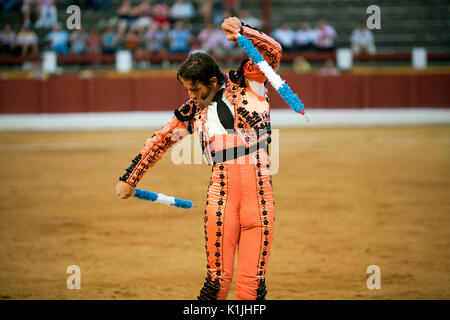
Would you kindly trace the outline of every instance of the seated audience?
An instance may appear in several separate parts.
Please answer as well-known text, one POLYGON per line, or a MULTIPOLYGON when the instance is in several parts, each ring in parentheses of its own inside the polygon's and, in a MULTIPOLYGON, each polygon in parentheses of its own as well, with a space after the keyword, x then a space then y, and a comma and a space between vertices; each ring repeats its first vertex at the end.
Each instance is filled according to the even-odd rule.
POLYGON ((203 19, 204 24, 211 23, 212 23, 213 15, 214 0, 198 0, 196 1, 197 5, 197 8, 199 8, 199 11, 203 19))
POLYGON ((101 43, 102 39, 101 36, 98 31, 94 26, 90 31, 88 36, 87 43, 87 53, 89 54, 96 55, 100 54, 101 50, 101 43))
POLYGON ((334 62, 332 59, 328 59, 325 61, 325 65, 320 71, 320 75, 325 76, 335 76, 340 74, 339 70, 335 67, 334 62))
POLYGON ((81 29, 75 29, 71 34, 69 39, 71 44, 70 51, 73 53, 81 55, 85 53, 86 53, 87 47, 87 34, 81 29))
POLYGON ((164 26, 169 25, 169 10, 168 6, 164 3, 158 3, 153 6, 153 11, 152 9, 153 17, 153 21, 160 24, 160 25, 164 27, 164 26))
POLYGON ((314 44, 316 40, 316 32, 311 28, 309 23, 308 22, 304 22, 302 23, 301 24, 300 29, 295 32, 294 41, 296 50, 299 51, 309 50, 314 48, 314 44))
POLYGON ((294 47, 294 31, 290 28, 288 23, 283 23, 281 26, 272 33, 273 38, 279 42, 281 44, 284 51, 293 51, 294 47))
POLYGON ((136 18, 134 15, 133 8, 130 0, 122 0, 121 4, 118 9, 117 11, 117 15, 119 19, 119 23, 123 24, 126 28, 130 25, 131 25, 135 22, 136 18))
POLYGON ((173 29, 169 32, 170 48, 170 53, 188 53, 190 49, 190 45, 192 38, 190 31, 185 27, 183 21, 177 21, 173 29))
POLYGON ((92 9, 97 10, 104 10, 108 9, 112 1, 113 0, 75 0, 71 2, 74 3, 72 4, 79 6, 82 10, 86 9, 88 10, 92 9))
POLYGON ((12 9, 13 9, 17 2, 17 0, 0 0, 0 4, 2 11, 7 12, 12 9))
POLYGON ((223 9, 231 12, 232 14, 232 16, 237 16, 240 10, 240 0, 222 0, 222 5, 223 9))
POLYGON ((148 28, 148 29, 144 36, 145 47, 147 52, 151 54, 155 54, 159 53, 164 52, 164 41, 166 37, 166 32, 160 29, 160 25, 157 23, 152 23, 148 28))
POLYGON ((315 30, 316 34, 316 38, 315 45, 317 50, 322 51, 333 51, 334 49, 334 40, 337 34, 334 28, 326 23, 324 20, 319 20, 317 24, 317 26, 315 30))
POLYGON ((119 40, 112 26, 108 26, 102 38, 102 52, 105 53, 115 53, 117 50, 118 44, 118 40, 119 40))
POLYGON ((222 10, 221 12, 214 15, 213 19, 213 23, 216 27, 220 27, 223 22, 225 19, 233 16, 231 12, 232 11, 226 10, 222 10))
POLYGON ((9 24, 5 24, 2 31, 0 33, 0 53, 9 54, 14 54, 14 50, 16 45, 15 40, 16 42, 16 34, 11 28, 9 24))
POLYGON ((24 24, 28 27, 32 26, 31 25, 31 16, 33 12, 35 13, 37 17, 36 20, 39 20, 41 1, 39 0, 25 0, 23 1, 22 10, 24 24))
POLYGON ((124 41, 125 39, 125 46, 124 46, 126 50, 131 50, 129 51, 134 52, 139 48, 140 40, 138 33, 136 30, 129 29, 125 36, 124 41))
POLYGON ((309 62, 302 56, 298 56, 294 59, 293 64, 293 70, 298 73, 307 73, 311 71, 311 66, 309 62))
POLYGON ((195 10, 193 6, 189 1, 183 0, 176 0, 174 4, 171 7, 169 13, 170 18, 171 18, 176 21, 177 20, 188 20, 194 17, 195 15, 195 10))
POLYGON ((243 9, 238 13, 240 13, 239 16, 241 22, 243 23, 259 30, 262 30, 263 26, 263 22, 259 19, 249 14, 249 11, 245 9, 243 9))
POLYGON ((15 43, 20 49, 22 57, 30 54, 35 56, 38 55, 38 38, 35 32, 30 30, 27 25, 23 25, 21 30, 17 35, 15 43))
POLYGON ((353 30, 351 37, 352 50, 354 54, 367 53, 372 55, 376 53, 376 50, 374 41, 374 37, 372 32, 366 28, 365 24, 361 24, 359 27, 353 30))
POLYGON ((220 50, 220 48, 222 44, 223 38, 222 40, 222 35, 223 31, 218 29, 214 27, 212 23, 208 23, 200 32, 198 36, 199 43, 200 47, 200 50, 202 50, 208 53, 214 53, 215 49, 220 50))
POLYGON ((61 24, 57 23, 53 28, 53 32, 52 30, 49 34, 48 33, 45 39, 50 42, 50 46, 52 51, 56 52, 58 54, 66 54, 69 52, 69 48, 68 44, 69 40, 69 36, 67 32, 63 30, 61 24))
POLYGON ((55 1, 53 0, 40 0, 40 9, 39 19, 36 23, 36 28, 53 28, 54 25, 57 24, 58 20, 57 10, 55 5, 55 1))
POLYGON ((143 30, 147 28, 152 22, 153 21, 152 16, 152 10, 151 1, 147 0, 144 0, 134 8, 132 10, 132 14, 136 19, 131 26, 131 28, 136 29, 143 30))

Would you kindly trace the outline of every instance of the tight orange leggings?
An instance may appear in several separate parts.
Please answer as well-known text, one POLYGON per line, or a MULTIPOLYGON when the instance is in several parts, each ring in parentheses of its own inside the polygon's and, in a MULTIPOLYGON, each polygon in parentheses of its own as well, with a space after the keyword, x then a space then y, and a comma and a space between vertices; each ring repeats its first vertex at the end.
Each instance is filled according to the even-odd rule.
POLYGON ((207 273, 206 280, 200 293, 199 299, 212 299, 225 300, 228 295, 233 276, 236 247, 238 250, 236 284, 236 299, 249 300, 264 299, 266 294, 265 275, 271 247, 274 222, 274 205, 270 172, 267 165, 259 163, 255 164, 230 164, 222 163, 213 165, 212 174, 209 185, 204 219, 207 260, 207 273))

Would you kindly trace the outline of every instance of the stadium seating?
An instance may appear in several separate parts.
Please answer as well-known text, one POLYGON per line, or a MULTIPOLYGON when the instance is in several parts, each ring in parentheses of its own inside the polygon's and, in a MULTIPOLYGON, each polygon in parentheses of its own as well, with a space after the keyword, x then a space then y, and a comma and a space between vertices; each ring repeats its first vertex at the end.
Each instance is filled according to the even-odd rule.
MULTIPOLYGON (((414 47, 426 47, 430 53, 429 59, 444 60, 449 61, 450 33, 446 32, 450 25, 450 6, 447 0, 422 1, 418 0, 402 0, 390 1, 386 0, 377 2, 381 9, 381 30, 373 30, 378 53, 374 58, 362 56, 356 59, 362 61, 372 60, 385 61, 410 61, 410 50, 414 47)), ((271 0, 271 28, 276 28, 283 22, 288 22, 293 29, 297 29, 302 21, 307 21, 314 25, 317 20, 322 18, 335 28, 338 34, 335 43, 337 48, 350 46, 350 35, 353 29, 368 18, 366 8, 374 2, 367 0, 271 0)), ((115 15, 121 1, 113 1, 109 9, 105 11, 82 11, 82 25, 86 31, 95 26, 103 30, 108 20, 115 15)), ((66 56, 59 59, 63 63, 111 63, 109 56, 99 58, 66 56)), ((22 19, 19 5, 14 10, 0 15, 1 24, 8 23, 14 26, 20 25, 22 19)), ((250 11, 252 15, 263 18, 263 0, 247 0, 241 2, 242 6, 250 11)), ((68 16, 65 9, 72 4, 72 0, 61 0, 57 2, 59 21, 64 23, 68 16)), ((0 65, 21 64, 25 60, 20 57, 0 57, 0 65)), ((204 24, 199 16, 191 21, 193 33, 198 33, 204 24)), ((331 54, 307 54, 310 61, 324 61, 328 56, 335 57, 331 54)), ((43 39, 48 30, 41 30, 35 30, 41 40, 40 49, 44 47, 43 39)), ((153 62, 160 62, 162 57, 138 57, 137 60, 149 59, 153 62)), ((295 54, 285 54, 284 61, 289 62, 293 60, 295 54)), ((167 61, 177 61, 184 56, 177 55, 168 58, 167 61)), ((140 0, 132 0, 135 5, 140 0)), ((152 1, 156 3, 162 1, 152 1)))

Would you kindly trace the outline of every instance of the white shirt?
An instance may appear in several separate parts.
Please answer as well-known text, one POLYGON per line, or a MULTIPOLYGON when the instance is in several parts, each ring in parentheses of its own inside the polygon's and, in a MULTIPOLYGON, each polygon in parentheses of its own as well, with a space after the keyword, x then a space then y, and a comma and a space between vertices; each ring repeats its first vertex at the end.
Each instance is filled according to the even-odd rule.
POLYGON ((174 3, 170 9, 169 16, 175 19, 184 19, 182 18, 188 19, 192 18, 195 14, 195 11, 193 6, 190 2, 187 2, 183 3, 174 3))
POLYGON ((281 46, 292 47, 294 43, 294 37, 295 33, 293 30, 289 29, 284 29, 278 28, 280 29, 276 29, 273 33, 273 37, 277 40, 283 45, 281 46))
MULTIPOLYGON (((217 102, 213 101, 206 107, 208 108, 206 116, 206 124, 205 124, 208 134, 210 138, 217 134, 227 134, 227 130, 223 126, 220 121, 217 110, 217 102)), ((229 109, 234 119, 234 107, 223 94, 222 99, 229 109)))
POLYGON ((316 38, 316 34, 314 30, 312 29, 305 30, 301 29, 300 29, 295 33, 295 37, 294 37, 296 45, 307 45, 315 42, 316 38))
MULTIPOLYGON (((211 138, 217 134, 226 134, 228 133, 221 123, 217 111, 217 102, 213 101, 207 106, 208 109, 206 114, 206 118, 205 125, 209 138, 211 138)), ((260 96, 264 96, 265 92, 265 88, 263 83, 260 83, 249 79, 249 84, 254 92, 260 96)), ((233 117, 235 117, 234 112, 234 107, 228 100, 224 93, 221 98, 230 110, 233 117)), ((223 85, 222 88, 226 88, 223 85)))
POLYGON ((370 30, 364 29, 364 31, 362 31, 358 28, 352 32, 351 38, 352 44, 355 44, 364 46, 368 46, 373 44, 374 42, 374 38, 372 33, 370 30))
POLYGON ((315 31, 317 36, 316 39, 316 45, 319 47, 323 48, 332 47, 334 43, 334 39, 337 35, 335 29, 328 25, 324 25, 326 26, 322 29, 320 28, 316 28, 315 31))

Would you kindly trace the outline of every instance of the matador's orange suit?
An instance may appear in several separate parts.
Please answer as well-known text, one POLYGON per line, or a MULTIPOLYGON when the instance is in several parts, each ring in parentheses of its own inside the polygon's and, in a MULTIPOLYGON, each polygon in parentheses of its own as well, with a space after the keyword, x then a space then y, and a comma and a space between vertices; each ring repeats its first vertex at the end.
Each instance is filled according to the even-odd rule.
MULTIPOLYGON (((188 133, 198 132, 204 155, 212 167, 212 175, 209 183, 204 220, 207 258, 208 262, 206 280, 200 292, 199 299, 226 299, 231 285, 233 273, 236 248, 238 248, 236 299, 264 299, 266 294, 265 275, 270 253, 274 223, 274 204, 267 146, 270 141, 270 118, 267 91, 257 94, 249 82, 265 83, 266 79, 254 62, 248 59, 243 61, 240 68, 225 75, 226 77, 222 99, 227 102, 234 114, 234 131, 217 131, 210 137, 212 124, 208 123, 208 117, 213 117, 207 110, 216 106, 214 102, 202 108, 193 100, 187 100, 182 106, 175 110, 175 116, 159 131, 146 141, 145 145, 121 179, 133 186, 137 184, 147 170, 154 165, 171 146, 188 133)), ((274 68, 278 65, 281 55, 281 46, 269 36, 243 25, 241 33, 250 39, 269 64, 274 68)))

